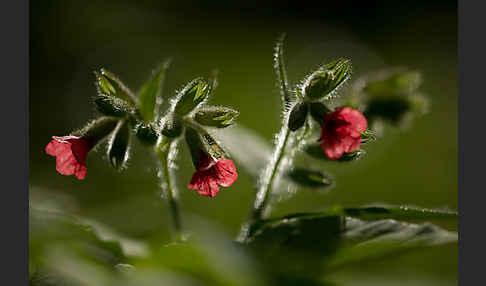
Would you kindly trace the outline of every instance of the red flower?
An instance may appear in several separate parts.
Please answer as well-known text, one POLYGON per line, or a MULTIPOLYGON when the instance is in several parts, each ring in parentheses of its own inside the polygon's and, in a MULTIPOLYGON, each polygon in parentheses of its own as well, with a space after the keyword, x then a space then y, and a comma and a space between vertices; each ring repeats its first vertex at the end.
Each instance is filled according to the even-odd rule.
POLYGON ((232 160, 226 159, 220 159, 216 160, 202 152, 201 160, 198 165, 196 173, 193 176, 188 187, 190 189, 197 189, 200 195, 211 197, 216 196, 219 191, 218 185, 225 187, 231 186, 236 180, 238 176, 235 166, 232 160))
POLYGON ((352 109, 348 107, 337 108, 337 109, 325 116, 322 126, 322 132, 318 142, 321 143, 321 147, 328 158, 333 160, 338 159, 346 152, 351 152, 359 148, 361 141, 361 132, 366 130, 367 126, 367 121, 360 111, 352 109))
POLYGON ((53 136, 53 140, 49 142, 45 149, 46 153, 56 157, 56 170, 63 175, 74 175, 79 179, 84 179, 87 172, 85 161, 88 153, 93 146, 92 141, 87 138, 72 136, 67 136, 61 137, 53 136))

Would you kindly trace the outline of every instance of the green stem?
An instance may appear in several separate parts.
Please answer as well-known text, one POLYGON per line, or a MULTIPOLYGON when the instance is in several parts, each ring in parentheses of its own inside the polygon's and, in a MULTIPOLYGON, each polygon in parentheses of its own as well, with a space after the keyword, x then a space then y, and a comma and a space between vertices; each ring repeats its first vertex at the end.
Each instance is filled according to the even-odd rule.
POLYGON ((175 152, 176 144, 175 140, 163 136, 161 140, 160 139, 155 148, 156 153, 158 157, 160 163, 161 179, 162 180, 161 187, 167 199, 170 213, 171 213, 172 222, 174 230, 174 240, 178 241, 182 239, 182 225, 179 207, 178 196, 177 190, 173 179, 173 175, 170 169, 170 157, 172 152, 175 152))
POLYGON ((273 185, 281 162, 285 155, 285 151, 290 137, 290 131, 287 126, 287 120, 285 120, 280 133, 277 139, 277 145, 275 149, 271 160, 268 165, 263 177, 255 199, 252 212, 246 223, 243 226, 238 237, 237 241, 244 241, 251 235, 254 224, 263 218, 268 208, 271 196, 273 185))

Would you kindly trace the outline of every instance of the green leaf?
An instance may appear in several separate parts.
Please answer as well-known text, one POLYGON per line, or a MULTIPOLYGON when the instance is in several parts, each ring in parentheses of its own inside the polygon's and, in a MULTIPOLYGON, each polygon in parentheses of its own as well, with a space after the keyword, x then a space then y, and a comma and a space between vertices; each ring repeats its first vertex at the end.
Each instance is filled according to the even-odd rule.
POLYGON ((308 111, 308 107, 307 103, 303 102, 297 102, 292 108, 289 115, 288 123, 288 127, 291 131, 295 131, 302 127, 305 123, 307 116, 308 111))
POLYGON ((162 64, 158 68, 152 72, 152 75, 146 83, 142 87, 138 94, 138 109, 142 118, 146 122, 151 122, 155 120, 158 112, 158 107, 162 103, 161 92, 164 76, 170 64, 169 59, 162 64))
POLYGON ((44 268, 48 256, 52 250, 58 247, 68 248, 95 263, 111 267, 126 260, 119 243, 112 241, 102 240, 93 229, 76 218, 62 212, 45 210, 29 206, 29 262, 33 268, 32 276, 38 277, 44 268))
POLYGON ((110 162, 113 168, 120 170, 124 167, 129 155, 129 148, 128 148, 130 136, 130 132, 127 120, 121 120, 118 124, 108 144, 107 154, 110 162))
POLYGON ((421 224, 413 224, 401 222, 390 219, 386 220, 368 221, 364 221, 353 218, 346 218, 346 230, 343 235, 347 245, 340 248, 333 258, 327 262, 327 267, 338 267, 353 263, 361 263, 365 261, 384 257, 390 255, 395 255, 409 251, 451 243, 457 243, 458 237, 457 233, 445 230, 439 227, 429 223, 421 224))
POLYGON ((133 112, 133 108, 124 100, 117 97, 104 94, 99 94, 95 99, 95 103, 98 110, 103 114, 107 116, 120 117, 125 117, 133 112))
POLYGON ((301 91, 305 98, 312 100, 328 99, 350 76, 352 68, 350 60, 342 58, 325 65, 320 68, 308 76, 301 88, 301 91))
POLYGON ((135 96, 131 90, 115 75, 111 72, 101 67, 100 72, 95 72, 96 79, 95 84, 98 90, 98 93, 101 93, 119 98, 127 101, 130 105, 134 106, 137 100, 135 96))
POLYGON ((207 107, 203 107, 196 112, 194 117, 195 121, 201 124, 206 126, 220 128, 224 128, 232 125, 239 115, 239 112, 233 109, 228 107, 214 106, 209 106, 207 107))
POLYGON ((302 168, 296 168, 287 172, 287 176, 294 182, 301 186, 309 187, 314 188, 323 188, 328 187, 332 185, 332 180, 326 175, 319 171, 302 168))
POLYGON ((322 212, 290 215, 285 217, 261 221, 254 226, 248 243, 250 248, 265 265, 271 265, 271 269, 285 273, 295 273, 295 275, 321 275, 325 267, 334 267, 353 262, 361 262, 365 260, 422 248, 457 242, 457 233, 445 230, 429 223, 420 224, 401 222, 394 219, 411 219, 421 221, 434 219, 457 220, 457 213, 446 211, 406 207, 381 206, 381 207, 347 208, 336 207, 322 212))
POLYGON ((200 104, 208 98, 211 88, 208 83, 201 78, 198 78, 188 83, 178 94, 175 100, 174 112, 179 115, 183 116, 189 113, 194 109, 200 104))

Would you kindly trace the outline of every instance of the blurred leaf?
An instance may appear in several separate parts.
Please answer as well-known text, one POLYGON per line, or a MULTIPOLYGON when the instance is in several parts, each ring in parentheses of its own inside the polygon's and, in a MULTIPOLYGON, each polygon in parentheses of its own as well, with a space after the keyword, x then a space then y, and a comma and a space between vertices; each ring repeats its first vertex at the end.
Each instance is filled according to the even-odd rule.
POLYGON ((118 242, 110 241, 105 241, 99 238, 90 226, 83 224, 74 217, 68 215, 61 212, 56 212, 29 207, 29 259, 35 267, 41 267, 47 254, 52 246, 61 245, 71 248, 77 252, 98 263, 109 265, 113 265, 123 262, 125 258, 120 246, 118 242))
POLYGON ((291 131, 295 131, 302 127, 304 124, 306 120, 308 112, 308 107, 307 103, 303 102, 297 102, 292 108, 289 115, 288 123, 288 127, 291 131))
POLYGON ((130 137, 129 123, 125 120, 119 122, 117 127, 114 132, 108 144, 107 153, 110 164, 111 163, 112 167, 118 170, 122 169, 124 167, 129 155, 129 146, 128 148, 130 137))
POLYGON ((272 145, 259 135, 253 131, 240 125, 236 126, 232 126, 228 128, 216 130, 213 132, 215 136, 228 150, 228 151, 238 164, 246 169, 252 176, 256 178, 260 176, 260 172, 262 171, 272 154, 272 145))
POLYGON ((328 187, 332 184, 332 180, 326 175, 319 171, 302 168, 296 168, 286 173, 287 175, 293 181, 299 185, 314 188, 323 188, 328 187))
POLYGON ((396 221, 391 219, 374 221, 363 221, 353 218, 346 218, 346 231, 343 238, 347 241, 346 245, 339 249, 335 256, 331 260, 327 262, 327 267, 333 267, 342 266, 346 264, 362 262, 366 260, 375 259, 394 254, 395 255, 411 250, 451 243, 457 243, 458 237, 457 233, 444 230, 432 224, 427 223, 423 224, 413 224, 396 221))
POLYGON ((138 109, 142 118, 146 122, 151 122, 155 120, 158 112, 158 107, 162 103, 161 92, 163 82, 165 73, 169 66, 170 61, 166 61, 157 68, 157 69, 153 71, 152 75, 148 81, 144 84, 138 94, 138 109))
POLYGON ((385 207, 343 208, 337 207, 323 212, 291 215, 285 217, 262 221, 254 227, 249 240, 249 247, 255 251, 255 255, 265 264, 271 265, 270 271, 278 272, 275 275, 310 276, 319 275, 325 270, 324 266, 333 267, 340 266, 348 263, 362 261, 419 248, 457 242, 457 233, 444 230, 430 223, 420 224, 415 224, 396 221, 391 218, 398 218, 422 220, 437 219, 457 219, 457 214, 452 212, 404 207, 385 207))
POLYGON ((352 68, 351 61, 348 59, 342 58, 325 65, 324 65, 307 77, 302 87, 302 92, 305 98, 316 100, 317 99, 327 99, 350 77, 352 68))
POLYGON ((203 125, 211 127, 224 128, 232 125, 239 115, 239 112, 233 109, 228 107, 216 106, 210 106, 206 107, 202 107, 195 113, 194 120, 203 125))
POLYGON ((103 114, 108 116, 121 117, 127 116, 128 114, 132 113, 132 108, 126 101, 116 97, 104 94, 98 94, 95 99, 95 103, 98 110, 103 114))
POLYGON ((420 86, 422 82, 422 78, 420 73, 415 71, 400 70, 396 69, 398 70, 385 71, 373 76, 367 80, 363 90, 371 97, 380 96, 392 96, 407 95, 412 93, 420 86))

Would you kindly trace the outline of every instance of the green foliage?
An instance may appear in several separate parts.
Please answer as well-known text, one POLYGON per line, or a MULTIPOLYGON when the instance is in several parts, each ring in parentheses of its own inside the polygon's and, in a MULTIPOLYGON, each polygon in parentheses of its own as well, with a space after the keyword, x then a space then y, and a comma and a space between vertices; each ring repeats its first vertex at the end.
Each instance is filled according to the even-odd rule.
POLYGON ((138 109, 143 120, 147 122, 151 122, 155 120, 158 112, 158 106, 162 103, 161 92, 163 82, 166 71, 169 67, 170 61, 166 61, 153 71, 152 76, 148 80, 142 87, 138 94, 138 109))
POLYGON ((196 112, 194 117, 195 121, 201 124, 206 126, 220 128, 224 128, 229 126, 233 124, 239 115, 239 112, 233 109, 228 107, 216 106, 210 106, 206 107, 202 107, 196 112))
POLYGON ((350 60, 342 58, 325 65, 320 68, 308 76, 301 88, 305 98, 309 100, 314 100, 327 99, 350 77, 352 68, 350 60))
POLYGON ((457 220, 457 213, 446 211, 423 209, 408 207, 381 207, 347 208, 336 207, 320 213, 297 214, 259 222, 253 229, 248 244, 252 250, 258 253, 257 257, 262 260, 262 264, 271 267, 268 271, 275 272, 274 275, 307 276, 322 276, 322 273, 331 271, 336 267, 386 256, 393 254, 398 254, 415 249, 457 242, 457 233, 445 230, 429 223, 417 224, 400 222, 394 219, 412 219, 418 221, 433 219, 457 220))
POLYGON ((107 153, 110 164, 111 163, 112 167, 118 170, 122 169, 124 167, 129 155, 129 149, 128 145, 129 145, 130 134, 129 125, 126 120, 121 120, 118 124, 108 144, 107 153))

